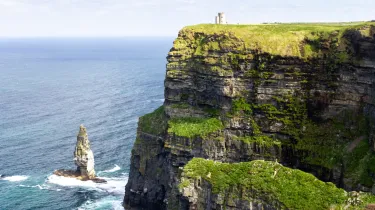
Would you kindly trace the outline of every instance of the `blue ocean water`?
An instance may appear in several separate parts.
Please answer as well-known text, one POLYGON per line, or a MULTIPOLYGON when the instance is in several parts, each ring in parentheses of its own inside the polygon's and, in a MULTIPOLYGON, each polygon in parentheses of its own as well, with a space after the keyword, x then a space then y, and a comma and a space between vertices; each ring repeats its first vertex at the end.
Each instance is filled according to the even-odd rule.
POLYGON ((172 45, 173 38, 117 38, 113 39, 95 38, 49 38, 41 39, 0 39, 0 173, 7 176, 0 181, 0 209, 49 209, 120 209, 129 170, 131 149, 135 139, 138 117, 155 109, 163 103, 163 82, 165 75, 166 56, 172 45), (79 124, 84 124, 87 128, 91 146, 95 156, 95 168, 98 176, 107 178, 108 184, 99 184, 77 181, 52 175, 53 170, 64 168, 74 170, 73 155, 79 124))

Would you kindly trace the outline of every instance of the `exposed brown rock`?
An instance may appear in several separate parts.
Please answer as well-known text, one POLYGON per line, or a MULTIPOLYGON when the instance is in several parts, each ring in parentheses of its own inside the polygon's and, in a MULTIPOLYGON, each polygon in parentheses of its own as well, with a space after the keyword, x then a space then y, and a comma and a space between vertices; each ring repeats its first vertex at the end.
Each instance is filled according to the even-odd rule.
POLYGON ((366 206, 366 210, 375 210, 375 204, 370 204, 366 206))
POLYGON ((75 178, 82 181, 86 181, 90 180, 96 183, 106 183, 107 181, 103 179, 97 178, 98 177, 90 178, 90 179, 86 176, 82 176, 80 172, 72 170, 69 170, 62 169, 58 170, 55 170, 53 174, 60 176, 71 178, 75 178))

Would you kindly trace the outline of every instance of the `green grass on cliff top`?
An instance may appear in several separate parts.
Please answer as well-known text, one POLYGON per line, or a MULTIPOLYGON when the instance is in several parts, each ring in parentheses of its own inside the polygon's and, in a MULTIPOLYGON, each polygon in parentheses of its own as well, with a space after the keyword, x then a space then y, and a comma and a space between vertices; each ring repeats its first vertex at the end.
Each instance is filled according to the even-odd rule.
MULTIPOLYGON (((277 55, 288 56, 295 56, 302 57, 301 52, 301 48, 304 40, 316 40, 323 36, 330 36, 334 31, 338 32, 336 36, 340 37, 346 30, 353 29, 358 29, 364 26, 374 26, 375 22, 356 22, 352 23, 318 23, 292 24, 269 24, 247 25, 238 25, 230 24, 226 25, 212 24, 202 24, 186 27, 181 31, 192 31, 196 33, 202 33, 207 35, 220 34, 233 34, 240 39, 243 40, 246 46, 251 49, 260 49, 264 52, 277 55)), ((368 31, 363 35, 368 35, 368 31)))
POLYGON ((189 117, 191 118, 176 118, 170 119, 168 123, 169 125, 168 132, 176 134, 178 136, 186 137, 190 138, 198 136, 204 137, 213 132, 223 129, 223 125, 221 121, 219 119, 213 118, 193 118, 189 117))
MULTIPOLYGON (((337 188, 333 183, 326 183, 319 180, 311 174, 298 170, 285 167, 278 163, 274 162, 258 160, 250 162, 244 162, 231 164, 212 161, 199 158, 194 158, 184 167, 183 172, 182 182, 179 187, 182 188, 188 186, 191 180, 203 178, 212 184, 213 193, 222 193, 231 187, 235 187, 232 190, 242 187, 245 191, 255 193, 255 197, 268 203, 276 200, 283 204, 288 209, 331 209, 329 208, 338 209, 346 205, 348 197, 347 193, 342 189, 337 188)), ((361 209, 367 204, 375 201, 375 197, 368 194, 362 194, 361 198, 363 202, 361 206, 349 208, 352 209, 361 209)), ((244 194, 244 199, 249 195, 244 194)))

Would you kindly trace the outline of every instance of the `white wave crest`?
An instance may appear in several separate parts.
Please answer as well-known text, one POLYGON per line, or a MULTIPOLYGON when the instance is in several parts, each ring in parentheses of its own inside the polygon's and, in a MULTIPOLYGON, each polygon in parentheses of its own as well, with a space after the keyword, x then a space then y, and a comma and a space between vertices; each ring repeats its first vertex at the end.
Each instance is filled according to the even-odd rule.
POLYGON ((124 208, 122 205, 122 201, 117 198, 113 197, 107 197, 96 201, 92 201, 90 200, 85 203, 80 207, 79 206, 78 210, 83 210, 100 209, 105 209, 120 210, 124 210, 124 208))
POLYGON ((62 189, 53 189, 49 186, 45 184, 39 185, 40 184, 36 185, 24 185, 20 184, 22 185, 18 185, 19 187, 30 188, 39 188, 41 190, 48 190, 59 191, 62 189))
POLYGON ((29 178, 29 176, 17 175, 13 176, 11 176, 2 178, 2 180, 6 180, 12 182, 18 182, 23 181, 29 178))
POLYGON ((109 193, 114 194, 123 195, 124 193, 124 188, 128 180, 128 178, 126 177, 120 178, 116 178, 98 177, 107 181, 107 183, 96 183, 92 181, 83 181, 73 178, 64 177, 55 175, 50 175, 47 180, 47 183, 63 186, 68 187, 80 187, 109 193))
POLYGON ((104 173, 111 173, 115 172, 119 170, 121 170, 121 166, 120 168, 119 166, 115 164, 115 167, 111 169, 102 171, 104 173))

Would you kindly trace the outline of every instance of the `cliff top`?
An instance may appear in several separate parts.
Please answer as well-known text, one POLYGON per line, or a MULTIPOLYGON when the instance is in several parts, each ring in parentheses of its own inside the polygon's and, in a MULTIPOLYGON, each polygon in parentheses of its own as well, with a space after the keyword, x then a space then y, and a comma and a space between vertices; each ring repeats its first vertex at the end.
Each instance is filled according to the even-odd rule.
POLYGON ((87 133, 86 129, 83 124, 80 125, 80 129, 78 135, 79 136, 83 136, 87 135, 87 133))
MULTIPOLYGON (((242 41, 246 49, 258 49, 264 52, 276 55, 286 56, 309 57, 314 57, 314 50, 316 53, 316 47, 305 44, 308 43, 316 43, 317 41, 332 40, 336 38, 340 41, 340 39, 345 32, 352 29, 357 30, 364 36, 372 36, 375 30, 371 26, 375 26, 375 22, 354 22, 352 23, 305 23, 301 24, 297 23, 281 24, 269 24, 247 25, 230 25, 208 24, 202 24, 184 27, 180 32, 180 36, 190 37, 188 34, 199 34, 202 36, 212 37, 223 36, 236 39, 237 44, 238 46, 238 41, 242 41)), ((212 42, 214 38, 209 41, 212 42)))

